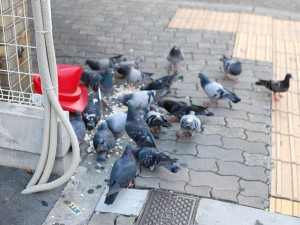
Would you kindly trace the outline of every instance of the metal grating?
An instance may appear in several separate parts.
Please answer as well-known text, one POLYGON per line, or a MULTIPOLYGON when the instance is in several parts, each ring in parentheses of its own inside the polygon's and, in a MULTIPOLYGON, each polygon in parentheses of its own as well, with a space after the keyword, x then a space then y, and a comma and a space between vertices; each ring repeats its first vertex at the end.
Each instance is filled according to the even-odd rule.
POLYGON ((156 190, 151 190, 148 195, 147 201, 137 222, 137 225, 190 225, 194 224, 195 215, 200 199, 197 197, 164 191, 156 190))
POLYGON ((35 47, 30 44, 34 36, 34 32, 29 32, 33 30, 33 18, 32 18, 28 0, 2 0, 0 3, 0 12, 1 10, 0 19, 0 100, 10 102, 31 105, 33 104, 33 98, 38 96, 33 96, 32 77, 32 57, 35 53, 35 47))

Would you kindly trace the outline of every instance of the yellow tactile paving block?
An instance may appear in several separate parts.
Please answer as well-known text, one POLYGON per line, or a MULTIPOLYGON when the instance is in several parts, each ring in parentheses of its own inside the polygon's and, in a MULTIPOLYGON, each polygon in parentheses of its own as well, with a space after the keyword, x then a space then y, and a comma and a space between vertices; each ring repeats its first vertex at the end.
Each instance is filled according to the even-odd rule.
POLYGON ((277 198, 275 197, 271 197, 270 200, 270 211, 272 212, 283 213, 287 215, 293 216, 300 217, 300 202, 291 201, 284 199, 277 198))
POLYGON ((300 165, 293 164, 279 161, 273 161, 272 178, 271 191, 271 195, 276 197, 289 199, 292 200, 298 201, 298 200, 300 196, 300 165))
POLYGON ((205 10, 189 9, 181 8, 176 11, 176 13, 170 22, 168 26, 170 28, 196 29, 213 30, 217 31, 230 32, 236 32, 237 30, 239 18, 239 13, 222 12, 205 10))
POLYGON ((277 161, 289 163, 293 163, 297 165, 300 165, 299 163, 300 159, 300 155, 299 151, 296 151, 297 144, 299 144, 299 137, 295 137, 290 135, 278 133, 273 133, 272 141, 273 145, 272 155, 272 159, 277 161))
POLYGON ((272 61, 272 40, 271 36, 262 34, 249 33, 243 32, 238 32, 236 36, 233 54, 234 57, 247 59, 254 60, 268 61, 272 61))
POLYGON ((300 32, 300 22, 295 21, 291 21, 275 19, 273 21, 273 34, 274 38, 278 39, 289 40, 299 40, 300 32))
POLYGON ((265 35, 272 35, 272 17, 267 16, 263 16, 250 14, 241 14, 238 28, 238 32, 242 32, 247 33, 265 35))

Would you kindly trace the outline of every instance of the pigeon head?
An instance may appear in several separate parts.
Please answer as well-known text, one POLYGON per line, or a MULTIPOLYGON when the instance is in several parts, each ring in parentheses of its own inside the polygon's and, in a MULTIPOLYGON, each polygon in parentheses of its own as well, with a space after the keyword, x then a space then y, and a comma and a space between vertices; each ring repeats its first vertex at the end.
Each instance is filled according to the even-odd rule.
POLYGON ((195 112, 194 111, 190 111, 189 114, 191 115, 195 115, 195 112))
POLYGON ((126 105, 128 100, 130 99, 131 95, 125 94, 121 94, 123 95, 119 95, 116 100, 117 103, 121 103, 126 105))
POLYGON ((122 65, 124 66, 120 66, 117 70, 118 73, 126 77, 129 73, 131 68, 132 67, 130 67, 127 65, 122 65))
POLYGON ((293 78, 292 75, 293 74, 287 73, 285 77, 285 79, 288 79, 293 78))
POLYGON ((132 144, 128 144, 128 149, 129 147, 132 153, 136 159, 138 158, 140 151, 141 153, 142 148, 134 147, 133 148, 132 144))
POLYGON ((210 83, 210 81, 206 75, 202 73, 199 73, 198 77, 199 77, 201 81, 201 85, 203 88, 206 84, 210 83))
POLYGON ((128 109, 127 120, 129 116, 130 118, 131 116, 134 117, 137 115, 137 111, 133 100, 128 100, 128 109))
POLYGON ((133 146, 131 144, 127 144, 125 148, 125 150, 122 156, 120 157, 133 158, 134 158, 133 150, 133 146))
POLYGON ((81 80, 85 83, 89 83, 89 71, 87 70, 83 70, 82 74, 81 75, 81 80))
POLYGON ((105 130, 103 129, 107 129, 107 123, 105 121, 101 123, 97 128, 98 131, 105 130))
POLYGON ((75 115, 76 120, 77 119, 81 118, 81 114, 80 110, 76 110, 75 115))
POLYGON ((95 118, 89 118, 86 124, 88 130, 93 130, 94 129, 96 125, 94 119, 95 118))
POLYGON ((170 111, 172 107, 172 102, 170 100, 166 100, 162 99, 158 101, 158 106, 165 108, 169 113, 169 109, 170 111))

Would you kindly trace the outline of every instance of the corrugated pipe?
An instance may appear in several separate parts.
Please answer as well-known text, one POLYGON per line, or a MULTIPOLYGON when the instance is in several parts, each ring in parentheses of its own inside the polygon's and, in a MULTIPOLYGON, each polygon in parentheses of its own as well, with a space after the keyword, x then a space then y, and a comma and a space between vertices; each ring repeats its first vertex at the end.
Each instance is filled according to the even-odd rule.
POLYGON ((80 161, 80 153, 78 141, 75 133, 66 115, 60 105, 57 98, 58 86, 56 61, 52 33, 51 11, 50 2, 49 0, 32 0, 32 8, 34 19, 36 40, 38 64, 43 89, 44 103, 44 123, 42 149, 39 162, 35 172, 32 178, 25 189, 20 193, 27 194, 50 190, 60 186, 69 181, 71 177, 74 173, 80 161), (57 116, 59 117, 70 137, 72 148, 72 160, 69 169, 58 179, 49 183, 46 183, 48 180, 53 168, 57 146, 57 116))

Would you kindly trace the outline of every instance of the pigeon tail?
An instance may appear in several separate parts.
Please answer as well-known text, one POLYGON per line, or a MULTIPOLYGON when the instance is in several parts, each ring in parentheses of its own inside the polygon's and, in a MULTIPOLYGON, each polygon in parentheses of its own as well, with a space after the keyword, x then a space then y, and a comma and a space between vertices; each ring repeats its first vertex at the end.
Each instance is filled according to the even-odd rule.
POLYGON ((226 57, 228 56, 222 55, 222 58, 218 59, 222 62, 225 62, 226 61, 230 58, 226 57))
POLYGON ((113 64, 118 63, 122 61, 126 61, 126 59, 122 57, 125 55, 121 54, 110 58, 110 60, 111 60, 113 64))
POLYGON ((100 66, 98 62, 96 61, 91 59, 87 59, 86 62, 87 65, 93 70, 100 70, 100 66))
POLYGON ((260 80, 255 83, 257 85, 267 86, 268 81, 266 80, 259 79, 260 80))
POLYGON ((164 167, 169 170, 169 171, 173 173, 177 173, 180 169, 181 168, 177 166, 172 163, 167 163, 169 164, 164 164, 163 167, 164 167))
POLYGON ((110 205, 113 204, 118 194, 118 193, 119 192, 115 193, 106 197, 104 202, 106 205, 110 205))
POLYGON ((233 93, 230 93, 226 95, 226 98, 230 100, 230 101, 234 103, 237 103, 242 100, 238 97, 238 96, 233 93))
POLYGON ((165 96, 170 93, 170 90, 167 88, 162 88, 164 89, 157 90, 155 96, 154 97, 154 101, 156 101, 162 97, 165 96))

